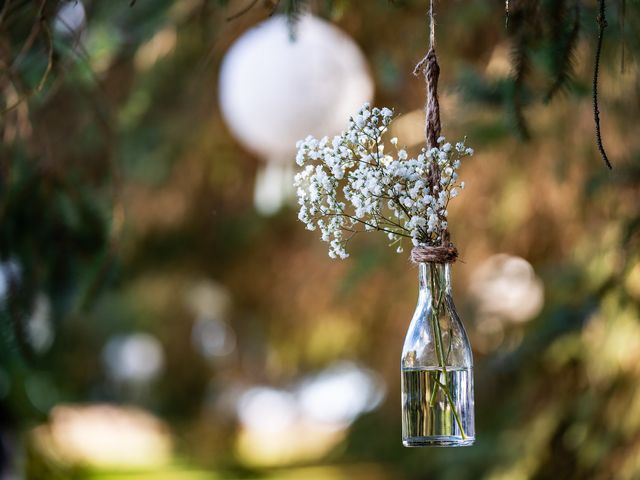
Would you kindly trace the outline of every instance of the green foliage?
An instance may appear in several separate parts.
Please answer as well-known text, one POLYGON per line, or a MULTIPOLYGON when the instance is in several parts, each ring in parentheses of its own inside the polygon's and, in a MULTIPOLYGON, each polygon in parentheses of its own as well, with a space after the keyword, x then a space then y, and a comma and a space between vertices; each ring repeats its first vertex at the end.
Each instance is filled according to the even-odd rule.
POLYGON ((548 103, 557 93, 568 87, 573 74, 575 59, 575 50, 578 44, 581 18, 581 1, 575 0, 573 8, 569 8, 566 1, 557 5, 553 2, 546 2, 547 10, 550 20, 551 38, 549 44, 550 75, 553 81, 546 93, 544 99, 548 103), (567 18, 572 13, 573 19, 567 18))
POLYGON ((282 0, 282 8, 284 13, 287 17, 291 25, 295 25, 299 20, 301 16, 309 6, 309 0, 282 0))

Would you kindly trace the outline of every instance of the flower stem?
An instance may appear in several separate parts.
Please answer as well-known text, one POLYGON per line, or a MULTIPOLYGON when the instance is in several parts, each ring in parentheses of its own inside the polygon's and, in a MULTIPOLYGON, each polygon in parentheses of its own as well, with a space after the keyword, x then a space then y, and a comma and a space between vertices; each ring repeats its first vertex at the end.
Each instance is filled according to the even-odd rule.
MULTIPOLYGON (((443 301, 444 290, 438 277, 439 286, 437 303, 433 307, 430 317, 435 338, 436 348, 436 352, 439 364, 444 378, 444 382, 437 381, 432 393, 430 404, 432 408, 435 404, 435 399, 438 389, 440 387, 450 403, 456 422, 460 430, 462 438, 465 439, 466 437, 462 423, 449 387, 448 380, 446 362, 444 355, 442 333, 439 321, 440 311, 443 305, 443 301)), ((432 296, 436 293, 434 277, 437 275, 437 270, 433 264, 430 265, 431 273, 431 290, 432 296)))

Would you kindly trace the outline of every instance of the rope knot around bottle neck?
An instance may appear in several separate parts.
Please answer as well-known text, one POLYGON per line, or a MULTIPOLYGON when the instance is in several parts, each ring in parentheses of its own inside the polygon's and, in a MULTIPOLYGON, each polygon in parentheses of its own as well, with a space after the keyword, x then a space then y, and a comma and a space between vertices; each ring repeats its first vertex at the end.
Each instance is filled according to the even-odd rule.
POLYGON ((412 249, 410 258, 414 264, 425 263, 436 263, 440 264, 453 263, 457 260, 458 254, 457 249, 453 243, 449 243, 437 246, 421 245, 416 246, 412 249))

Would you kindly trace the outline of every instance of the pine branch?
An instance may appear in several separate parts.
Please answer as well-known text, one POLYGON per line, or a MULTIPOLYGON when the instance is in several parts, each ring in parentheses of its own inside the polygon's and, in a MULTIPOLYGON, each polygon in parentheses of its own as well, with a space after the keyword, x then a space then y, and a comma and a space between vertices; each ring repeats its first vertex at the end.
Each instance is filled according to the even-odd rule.
POLYGON ((526 81, 531 69, 531 59, 530 52, 532 38, 535 38, 539 22, 540 10, 539 0, 522 0, 510 5, 510 24, 509 34, 513 40, 513 45, 511 54, 512 76, 513 81, 510 96, 514 124, 519 135, 523 140, 528 140, 530 136, 527 122, 523 111, 526 81))
POLYGON ((568 12, 567 5, 567 0, 553 0, 551 1, 547 0, 544 6, 546 10, 547 23, 550 25, 551 38, 554 43, 559 43, 563 37, 565 26, 567 22, 567 16, 568 12))
POLYGON ((296 32, 296 28, 302 16, 307 9, 310 0, 285 0, 283 9, 289 26, 291 38, 295 38, 296 32))
POLYGON ((519 134, 524 140, 530 139, 530 135, 527 122, 523 112, 523 94, 525 79, 530 69, 530 59, 528 49, 528 36, 526 31, 523 30, 519 32, 516 45, 512 52, 512 62, 514 70, 513 81, 513 93, 512 97, 514 121, 519 134))
POLYGON ((458 75, 456 83, 459 85, 466 101, 482 105, 487 105, 495 107, 501 106, 504 102, 505 94, 504 92, 508 87, 507 83, 512 83, 509 79, 505 78, 494 81, 490 81, 484 76, 470 69, 461 69, 458 75))
POLYGON ((546 104, 560 91, 568 85, 573 75, 574 68, 575 52, 578 42, 580 27, 580 18, 581 4, 580 0, 575 0, 574 15, 571 28, 563 42, 561 33, 563 33, 561 28, 554 32, 552 46, 560 44, 560 48, 553 57, 554 62, 553 67, 555 80, 546 93, 544 99, 546 104))

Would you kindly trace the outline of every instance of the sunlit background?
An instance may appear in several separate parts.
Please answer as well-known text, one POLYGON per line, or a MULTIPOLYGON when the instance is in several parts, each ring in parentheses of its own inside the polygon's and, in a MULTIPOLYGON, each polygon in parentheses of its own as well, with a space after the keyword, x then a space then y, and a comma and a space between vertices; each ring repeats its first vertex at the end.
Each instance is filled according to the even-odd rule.
MULTIPOLYGON (((571 86, 546 104, 535 97, 548 79, 535 75, 523 109, 531 139, 521 141, 510 95, 512 41, 504 28, 504 2, 462 0, 437 2, 443 132, 451 141, 464 137, 477 153, 460 168, 467 187, 450 208, 450 228, 461 257, 453 269, 455 300, 469 334, 475 357, 477 444, 465 449, 404 449, 400 437, 400 350, 417 299, 417 269, 382 237, 364 236, 352 242, 348 261, 330 260, 318 236, 298 222, 291 183, 297 139, 338 133, 364 101, 393 108, 399 116, 390 132, 412 151, 423 144, 424 81, 411 73, 427 48, 426 1, 317 1, 293 24, 263 1, 239 16, 251 1, 167 0, 127 2, 51 1, 54 67, 42 90, 3 113, 0 187, 0 479, 192 480, 256 478, 275 479, 640 479, 640 86, 635 55, 640 52, 638 3, 629 2, 626 39, 621 33, 617 8, 612 7, 600 81, 604 139, 615 168, 609 173, 597 153, 589 91, 595 38, 595 2, 585 0, 571 86), (619 62, 623 43, 628 55, 622 72, 619 62)), ((47 63, 47 49, 35 41, 14 66, 28 85, 36 85, 47 63)), ((17 2, 7 10, 16 32, 0 49, 18 52, 29 34, 28 2, 17 2)), ((2 78, 3 109, 20 101, 25 85, 2 78)), ((534 55, 533 65, 544 70, 545 59, 534 55)))

